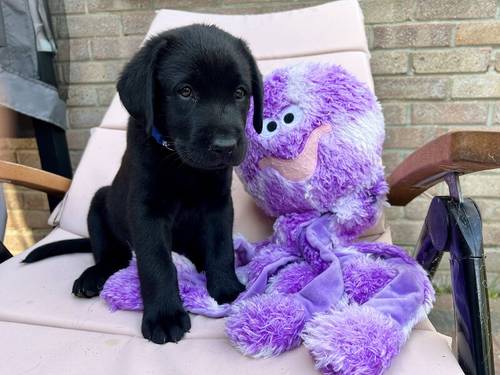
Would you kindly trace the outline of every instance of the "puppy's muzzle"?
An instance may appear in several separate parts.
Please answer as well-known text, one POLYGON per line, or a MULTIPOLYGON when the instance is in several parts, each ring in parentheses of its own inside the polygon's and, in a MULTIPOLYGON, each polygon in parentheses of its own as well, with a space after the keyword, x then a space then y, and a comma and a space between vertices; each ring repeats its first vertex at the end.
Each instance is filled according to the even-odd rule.
POLYGON ((230 158, 236 150, 238 146, 238 139, 234 137, 218 137, 213 140, 211 145, 209 146, 209 150, 215 157, 223 159, 230 158))

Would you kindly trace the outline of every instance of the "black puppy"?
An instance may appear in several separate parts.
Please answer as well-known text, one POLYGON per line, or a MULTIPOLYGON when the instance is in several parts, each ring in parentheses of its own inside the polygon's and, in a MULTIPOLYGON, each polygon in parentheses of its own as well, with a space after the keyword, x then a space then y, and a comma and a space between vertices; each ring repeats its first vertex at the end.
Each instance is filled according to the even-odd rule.
POLYGON ((144 307, 142 330, 144 337, 156 343, 177 342, 190 328, 190 320, 182 305, 178 290, 176 270, 171 259, 171 249, 189 256, 198 269, 206 271, 208 292, 220 303, 232 302, 243 289, 235 274, 232 236, 233 210, 230 187, 233 166, 241 163, 246 151, 244 129, 251 95, 254 103, 253 125, 259 130, 262 123, 262 79, 253 57, 244 42, 213 26, 192 25, 163 33, 149 40, 125 67, 117 85, 121 100, 131 116, 128 123, 127 146, 120 169, 111 185, 98 190, 92 200, 87 221, 90 239, 67 240, 42 246, 29 254, 25 261, 29 263, 58 254, 93 251, 96 264, 85 271, 74 283, 73 292, 76 296, 89 298, 98 295, 109 276, 128 265, 134 250, 136 254, 144 307))

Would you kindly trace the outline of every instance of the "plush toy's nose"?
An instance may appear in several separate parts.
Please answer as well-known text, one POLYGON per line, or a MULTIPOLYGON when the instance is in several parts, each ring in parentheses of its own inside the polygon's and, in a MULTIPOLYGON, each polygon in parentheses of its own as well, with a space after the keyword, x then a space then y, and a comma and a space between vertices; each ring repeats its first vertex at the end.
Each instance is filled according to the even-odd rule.
POLYGON ((233 137, 216 137, 213 141, 211 145, 209 146, 209 150, 216 154, 221 155, 231 155, 234 151, 236 147, 238 142, 237 138, 233 137))

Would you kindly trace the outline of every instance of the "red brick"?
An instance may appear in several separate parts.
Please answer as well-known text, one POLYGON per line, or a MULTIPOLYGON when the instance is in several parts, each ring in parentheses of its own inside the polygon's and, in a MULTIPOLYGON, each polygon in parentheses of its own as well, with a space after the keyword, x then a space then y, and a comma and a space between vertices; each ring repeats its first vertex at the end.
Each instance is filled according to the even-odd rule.
POLYGON ((481 18, 494 18, 496 13, 496 0, 417 0, 415 18, 422 20, 447 19, 481 18))
POLYGON ((90 136, 89 130, 85 129, 82 130, 78 129, 68 129, 66 133, 67 140, 68 144, 68 148, 71 150, 83 150, 85 147, 90 136))
POLYGON ((500 45, 500 21, 486 21, 488 22, 468 23, 462 23, 457 27, 456 38, 456 45, 500 45))
POLYGON ((394 207, 389 207, 384 209, 384 213, 385 215, 386 221, 390 221, 404 218, 404 211, 403 207, 399 207, 393 206, 394 207))
POLYGON ((376 93, 380 99, 444 99, 448 94, 448 79, 444 78, 416 77, 400 77, 396 78, 375 78, 375 89, 376 93))
POLYGON ((7 228, 11 228, 15 229, 26 228, 41 229, 49 227, 47 223, 49 215, 48 211, 42 210, 30 210, 26 211, 16 210, 10 210, 8 214, 7 224, 7 228))
POLYGON ((413 53, 413 67, 416 73, 440 73, 465 72, 469 73, 474 72, 486 72, 490 60, 491 48, 478 48, 476 49, 455 49, 448 51, 430 51, 413 53))
POLYGON ((144 35, 147 31, 155 15, 153 11, 148 11, 146 12, 136 12, 126 13, 122 15, 123 32, 125 35, 138 34, 144 35))
POLYGON ((430 102, 426 103, 414 103, 412 106, 412 124, 481 124, 485 125, 488 117, 488 103, 480 102, 444 102, 440 103, 434 102, 430 102))
POLYGON ((78 128, 88 128, 93 127, 99 125, 104 115, 106 108, 86 107, 69 108, 69 122, 71 127, 78 128))
MULTIPOLYGON (((474 199, 480 208, 481 216, 484 222, 496 222, 500 221, 500 200, 497 198, 490 197, 492 198, 476 198, 474 199)), ((496 245, 500 245, 500 243, 496 245)), ((498 269, 500 270, 500 266, 498 269)))
POLYGON ((253 2, 249 3, 245 2, 238 4, 231 4, 220 7, 208 6, 194 9, 209 13, 232 14, 258 14, 283 11, 303 8, 322 4, 329 1, 325 0, 306 0, 308 1, 294 2, 259 2, 261 3, 253 2))
POLYGON ((66 83, 101 83, 110 82, 115 83, 124 64, 122 61, 108 61, 106 62, 76 62, 69 64, 62 64, 63 77, 66 83))
POLYGON ((399 151, 394 151, 386 148, 383 153, 383 164, 385 167, 385 171, 386 175, 390 174, 399 164, 403 159, 404 161, 404 154, 403 154, 399 151))
POLYGON ((469 75, 457 77, 453 80, 452 91, 452 97, 457 98, 500 98, 500 75, 469 75))
POLYGON ((0 150, 10 150, 27 149, 31 150, 32 149, 36 149, 37 147, 36 143, 35 138, 12 138, 8 137, 10 138, 0 138, 0 150))
POLYGON ((382 23, 399 22, 408 20, 410 17, 412 9, 412 0, 361 0, 360 4, 362 8, 365 19, 365 23, 382 23))
POLYGON ((89 12, 106 12, 120 10, 126 10, 149 9, 152 7, 152 0, 87 0, 87 5, 89 12))
POLYGON ((500 245, 500 223, 483 223, 483 237, 484 245, 487 246, 498 246, 499 243, 500 245))
POLYGON ((374 51, 371 56, 371 66, 373 75, 394 74, 400 74, 408 72, 408 64, 409 58, 407 52, 397 51, 374 51))
MULTIPOLYGON (((195 9, 210 7, 217 7, 221 3, 217 0, 153 0, 153 5, 155 9, 186 9, 190 10, 195 9)), ((245 4, 245 1, 231 0, 224 0, 224 4, 231 4, 240 3, 245 4)), ((266 2, 269 0, 255 0, 252 2, 266 2)))
POLYGON ((39 155, 37 150, 17 150, 16 153, 17 158, 17 162, 24 165, 36 168, 41 168, 40 159, 39 155))
POLYGON ((382 103, 382 106, 386 125, 402 125, 408 123, 408 117, 407 115, 408 111, 408 107, 406 104, 392 103, 382 103))
POLYGON ((66 38, 104 36, 108 36, 119 35, 121 30, 120 15, 109 14, 91 15, 84 15, 56 16, 56 25, 57 35, 62 38, 66 38))
POLYGON ((393 239, 394 243, 398 245, 407 246, 413 247, 418 239, 418 238, 422 225, 421 221, 410 221, 398 219, 394 221, 389 221, 391 228, 391 232, 393 239))
POLYGON ((41 192, 29 191, 23 193, 24 203, 24 208, 28 210, 49 210, 48 202, 46 194, 41 192))
POLYGON ((57 46, 58 50, 56 55, 57 61, 86 61, 90 59, 89 47, 89 43, 88 39, 59 39, 57 42, 57 46))
POLYGON ((500 175, 493 175, 487 174, 483 173, 478 173, 466 175, 460 177, 461 185, 463 193, 468 196, 472 196, 476 198, 481 197, 500 197, 500 175))
POLYGON ((83 152, 81 151, 74 151, 70 150, 70 159, 72 166, 73 170, 76 170, 81 159, 83 152))
POLYGON ((421 47, 426 47, 449 46, 451 41, 451 33, 454 26, 450 24, 405 24, 403 25, 394 25, 374 26, 373 31, 374 39, 373 44, 374 48, 398 48, 421 47))
POLYGON ((97 104, 97 95, 95 87, 87 85, 83 86, 69 85, 67 92, 67 97, 66 101, 68 106, 91 106, 97 104))
POLYGON ((17 159, 14 151, 10 150, 4 150, 0 149, 0 160, 4 161, 13 162, 17 162, 17 159))
POLYGON ((104 106, 108 106, 111 102, 113 98, 116 93, 116 89, 115 85, 107 85, 103 86, 99 86, 97 89, 97 92, 99 105, 104 106))
POLYGON ((494 123, 500 124, 500 102, 497 102, 495 106, 495 114, 493 119, 494 123))
POLYGON ((85 13, 85 2, 81 0, 48 0, 48 4, 51 14, 62 14, 81 13, 85 13))
POLYGON ((412 220, 418 220, 422 222, 425 218, 427 214, 430 203, 430 199, 425 197, 420 196, 408 204, 404 209, 406 218, 412 220))
POLYGON ((444 131, 434 126, 430 126, 420 127, 416 126, 412 127, 398 127, 388 127, 386 130, 385 148, 410 149, 415 149, 423 145, 437 136, 445 132, 444 131))
POLYGON ((121 58, 130 59, 134 53, 138 50, 144 36, 129 36, 127 37, 105 38, 99 38, 92 40, 92 54, 95 60, 108 59, 119 59, 121 58))

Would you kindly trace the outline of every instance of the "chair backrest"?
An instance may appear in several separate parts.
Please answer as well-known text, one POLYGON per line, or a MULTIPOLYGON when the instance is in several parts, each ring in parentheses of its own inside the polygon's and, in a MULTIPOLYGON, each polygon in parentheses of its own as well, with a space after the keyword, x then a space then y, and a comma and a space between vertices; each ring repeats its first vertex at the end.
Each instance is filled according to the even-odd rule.
MULTIPOLYGON (((227 31, 246 40, 258 62, 264 76, 277 67, 305 60, 333 62, 343 66, 373 89, 373 85, 369 62, 369 52, 365 35, 362 12, 356 0, 342 0, 314 7, 282 12, 257 15, 227 15, 205 14, 168 10, 159 10, 148 32, 147 37, 169 29, 195 23, 214 24, 227 31)), ((113 100, 99 127, 94 130, 74 177, 72 185, 57 213, 53 216, 60 227, 77 234, 87 235, 86 217, 90 201, 95 191, 101 186, 109 184, 118 170, 125 147, 125 132, 127 124, 128 114, 121 104, 117 94, 113 100)), ((235 205, 235 232, 240 232, 252 240, 261 239, 271 232, 271 221, 263 216, 252 200, 244 191, 239 181, 235 177, 233 187, 233 197, 235 205)))

